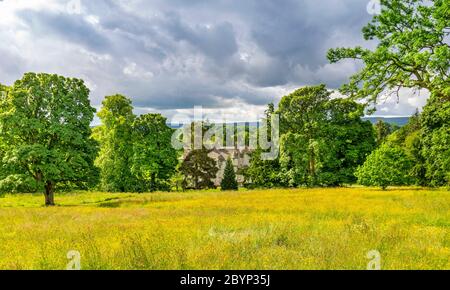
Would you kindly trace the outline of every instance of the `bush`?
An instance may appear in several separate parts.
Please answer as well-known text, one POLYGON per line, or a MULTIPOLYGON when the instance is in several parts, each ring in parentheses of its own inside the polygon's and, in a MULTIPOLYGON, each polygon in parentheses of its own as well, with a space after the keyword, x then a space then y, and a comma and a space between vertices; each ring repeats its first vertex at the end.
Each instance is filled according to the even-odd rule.
POLYGON ((379 186, 384 190, 389 186, 393 186, 410 185, 414 183, 414 178, 411 177, 410 173, 413 165, 411 159, 402 148, 394 145, 385 144, 376 150, 369 156, 364 164, 357 169, 356 175, 359 184, 367 186, 379 186))

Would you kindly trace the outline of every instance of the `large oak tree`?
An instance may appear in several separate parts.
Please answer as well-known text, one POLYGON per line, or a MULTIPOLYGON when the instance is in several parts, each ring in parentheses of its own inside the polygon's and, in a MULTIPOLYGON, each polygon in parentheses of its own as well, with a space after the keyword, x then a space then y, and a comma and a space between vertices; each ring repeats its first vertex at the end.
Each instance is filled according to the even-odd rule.
POLYGON ((330 50, 328 54, 329 60, 334 63, 344 59, 353 59, 362 61, 364 67, 356 74, 352 76, 350 82, 342 87, 341 91, 345 94, 358 99, 362 99, 375 103, 385 94, 398 93, 401 88, 423 89, 443 99, 450 100, 450 82, 449 78, 450 60, 450 2, 446 0, 381 0, 382 7, 381 14, 374 16, 373 20, 362 30, 365 40, 374 40, 377 44, 376 49, 372 50, 360 47, 352 48, 339 48, 330 50))
POLYGON ((89 99, 89 90, 82 80, 49 74, 43 74, 27 73, 10 88, 7 94, 3 94, 0 98, 0 136, 4 149, 2 162, 5 166, 18 169, 18 172, 10 172, 7 178, 19 179, 31 177, 43 188, 47 207, 55 205, 54 198, 54 190, 56 185, 60 183, 70 183, 82 185, 94 181, 96 176, 94 161, 97 151, 96 143, 91 137, 91 130, 90 125, 94 115, 95 109, 91 107, 89 99))

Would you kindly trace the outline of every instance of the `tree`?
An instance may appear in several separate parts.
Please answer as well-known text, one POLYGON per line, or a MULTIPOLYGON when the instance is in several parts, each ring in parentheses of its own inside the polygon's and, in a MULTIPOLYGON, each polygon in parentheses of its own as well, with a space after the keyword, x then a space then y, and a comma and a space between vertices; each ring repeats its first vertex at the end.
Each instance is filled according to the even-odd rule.
POLYGON ((302 88, 287 96, 283 97, 280 102, 278 112, 280 116, 281 130, 282 134, 288 133, 281 138, 281 164, 283 165, 287 175, 294 177, 288 182, 292 185, 298 184, 317 185, 317 174, 321 166, 320 157, 325 149, 321 140, 322 134, 321 130, 324 128, 326 121, 326 104, 331 94, 323 84, 319 86, 302 88))
POLYGON ((389 186, 394 186, 409 185, 414 183, 414 181, 410 174, 412 167, 412 161, 406 153, 401 147, 388 144, 384 144, 369 156, 364 164, 357 169, 356 174, 359 184, 366 186, 379 186, 384 190, 389 186))
POLYGON ((245 186, 251 188, 271 188, 279 186, 282 186, 280 161, 279 158, 272 160, 263 160, 262 155, 265 151, 260 148, 258 148, 252 152, 250 156, 250 163, 248 167, 244 169, 245 186))
MULTIPOLYGON (((3 160, 5 156, 7 150, 7 146, 0 139, 0 195, 6 193, 21 193, 25 192, 29 193, 33 193, 37 192, 41 190, 40 186, 33 177, 28 174, 25 169, 17 164, 13 163, 4 163, 3 160)), ((1 84, 0 85, 0 99, 6 100, 10 88, 1 84)))
MULTIPOLYGON (((272 160, 264 160, 261 155, 267 152, 267 150, 263 150, 259 143, 257 147, 251 154, 249 166, 243 170, 245 181, 245 186, 250 187, 270 188, 282 185, 281 176, 280 171, 281 171, 279 158, 272 160)), ((275 107, 273 104, 269 104, 267 109, 265 112, 265 118, 258 126, 259 132, 266 129, 268 142, 272 142, 272 123, 271 125, 272 116, 275 112, 275 107)), ((245 142, 249 142, 249 138, 247 137, 245 142)))
POLYGON ((100 144, 100 152, 95 164, 101 169, 100 180, 100 186, 102 190, 112 192, 121 192, 136 191, 138 183, 131 171, 132 166, 133 148, 133 137, 132 128, 135 118, 132 105, 131 100, 122 95, 106 96, 102 103, 103 105, 98 115, 103 125, 95 128, 94 133, 94 137, 100 144))
POLYGON ((397 93, 402 88, 424 89, 443 99, 450 100, 450 83, 449 79, 450 57, 450 46, 448 42, 450 31, 450 4, 448 0, 436 0, 432 1, 420 0, 381 0, 382 10, 380 15, 375 16, 371 22, 363 30, 364 40, 377 40, 378 44, 376 49, 372 51, 361 47, 332 49, 328 53, 328 59, 333 63, 349 58, 362 61, 364 65, 363 69, 352 77, 349 83, 343 86, 341 92, 356 99, 363 99, 375 104, 379 97, 387 93, 397 93))
POLYGON ((184 190, 186 189, 184 185, 185 178, 181 171, 180 172, 181 163, 178 163, 175 172, 172 176, 170 180, 170 182, 172 186, 173 189, 174 187, 176 191, 184 190))
POLYGON ((167 119, 159 114, 147 114, 141 116, 136 119, 133 125, 133 138, 134 142, 133 147, 132 168, 132 172, 140 182, 141 187, 140 190, 147 190, 151 191, 162 190, 166 190, 170 189, 170 179, 175 172, 176 167, 178 163, 177 152, 171 145, 171 139, 174 131, 166 125, 167 119))
POLYGON ((327 185, 336 186, 344 184, 352 184, 357 181, 354 174, 357 168, 364 163, 367 157, 376 147, 376 142, 372 122, 361 120, 364 115, 363 106, 349 99, 343 99, 339 98, 329 100, 327 104, 327 111, 328 119, 323 131, 323 137, 325 149, 328 154, 324 154, 323 166, 320 176, 320 182, 327 185))
POLYGON ((381 96, 394 93, 399 99, 399 92, 401 88, 411 88, 415 90, 427 90, 431 96, 422 118, 420 131, 410 135, 410 144, 414 144, 414 153, 416 157, 415 175, 419 178, 419 183, 436 186, 448 184, 449 176, 448 130, 449 122, 445 117, 448 112, 448 105, 450 101, 450 45, 448 41, 450 34, 450 2, 446 0, 381 0, 383 8, 380 15, 374 17, 372 21, 363 29, 364 39, 369 40, 377 40, 378 44, 375 50, 364 49, 360 47, 331 49, 328 54, 329 60, 333 63, 349 58, 362 61, 364 65, 363 69, 352 77, 349 83, 342 86, 341 92, 350 96, 355 99, 365 100, 369 104, 375 105, 381 96))
POLYGON ((292 186, 306 185, 311 186, 333 186, 355 182, 354 173, 357 167, 363 163, 367 155, 373 150, 375 143, 373 126, 367 121, 362 121, 363 107, 350 99, 331 99, 330 94, 325 85, 302 88, 283 98, 280 103, 278 111, 280 115, 282 132, 280 162, 284 179, 283 183, 292 186))
POLYGON ((216 161, 212 158, 208 156, 211 151, 204 148, 202 149, 190 150, 180 166, 180 171, 184 176, 183 189, 190 188, 199 190, 202 189, 214 188, 215 186, 212 180, 216 177, 218 170, 216 161))
POLYGON ((442 100, 439 96, 433 95, 430 99, 425 107, 421 117, 421 122, 422 130, 419 136, 421 144, 421 154, 424 160, 423 162, 425 174, 425 179, 428 185, 433 186, 450 186, 450 102, 442 100))
POLYGON ((2 96, 0 100, 0 134, 1 142, 5 148, 2 164, 13 169, 21 170, 16 172, 10 172, 6 179, 15 180, 23 180, 30 177, 44 190, 45 202, 46 206, 55 206, 54 197, 55 185, 63 183, 74 183, 80 186, 94 183, 97 175, 94 165, 94 160, 97 153, 97 144, 91 137, 91 131, 90 126, 95 109, 91 107, 89 100, 89 90, 82 80, 47 74, 26 73, 21 80, 16 81, 7 94, 2 96))
POLYGON ((224 175, 221 184, 221 190, 224 191, 238 190, 239 188, 235 172, 233 163, 231 159, 232 158, 228 158, 224 172, 224 175))
POLYGON ((411 117, 406 125, 397 130, 386 138, 386 143, 390 146, 397 146, 401 147, 410 158, 413 162, 413 167, 411 170, 411 174, 415 179, 415 180, 418 185, 425 186, 429 185, 429 182, 425 179, 426 172, 425 165, 426 159, 422 153, 423 149, 423 145, 421 119, 420 115, 417 110, 416 113, 411 117))
POLYGON ((282 170, 283 183, 294 187, 303 185, 312 186, 320 185, 318 176, 323 166, 322 160, 326 159, 322 156, 326 153, 326 147, 322 139, 308 139, 304 134, 289 132, 281 136, 280 163, 282 170))
POLYGON ((383 144, 388 137, 390 135, 394 132, 399 129, 396 125, 393 125, 384 121, 380 119, 375 125, 376 137, 377 145, 380 146, 383 144))

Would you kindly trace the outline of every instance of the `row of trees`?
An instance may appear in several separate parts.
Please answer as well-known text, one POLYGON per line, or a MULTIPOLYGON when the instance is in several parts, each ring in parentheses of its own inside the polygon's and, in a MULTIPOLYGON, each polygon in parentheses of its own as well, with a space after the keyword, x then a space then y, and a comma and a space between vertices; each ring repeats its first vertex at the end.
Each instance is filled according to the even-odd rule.
POLYGON ((93 138, 99 143, 99 153, 95 163, 100 170, 100 181, 99 186, 101 190, 115 192, 137 192, 163 190, 170 190, 170 185, 169 181, 175 172, 178 161, 178 153, 171 145, 173 130, 167 126, 165 118, 159 114, 146 114, 138 117, 134 115, 131 100, 121 95, 106 96, 98 116, 103 124, 93 129, 93 138))
MULTIPOLYGON (((330 99, 329 94, 323 86, 303 88, 283 98, 276 113, 280 114, 282 127, 281 148, 280 156, 277 160, 265 161, 261 160, 260 155, 264 150, 258 149, 253 154, 250 167, 245 171, 247 186, 262 187, 332 186, 357 183, 368 186, 378 186, 385 189, 389 186, 413 185, 437 187, 450 186, 450 102, 438 102, 432 97, 422 113, 416 112, 405 126, 401 127, 380 121, 372 127, 370 122, 361 120, 363 106, 347 99, 330 99)), ((275 112, 270 105, 268 112, 275 112)))
POLYGON ((450 186, 450 109, 449 102, 441 103, 435 103, 432 97, 421 114, 417 113, 412 117, 407 125, 397 130, 387 137, 377 150, 370 155, 364 165, 357 170, 356 175, 362 185, 373 185, 385 188, 391 185, 414 185, 440 187, 441 186, 450 186))
POLYGON ((279 159, 268 161, 261 160, 260 155, 264 150, 260 149, 254 152, 250 167, 246 172, 247 179, 250 185, 260 187, 283 186, 334 186, 354 183, 356 179, 354 173, 357 167, 365 162, 366 157, 377 146, 373 126, 369 121, 363 121, 364 107, 349 99, 332 99, 330 91, 323 85, 320 86, 302 88, 283 98, 276 112, 271 105, 267 112, 268 117, 275 112, 280 115, 281 135, 279 159))
POLYGON ((340 89, 341 94, 348 96, 347 100, 336 101, 339 105, 333 109, 333 101, 327 100, 327 92, 320 87, 302 89, 282 99, 278 110, 285 121, 281 158, 270 162, 254 161, 248 173, 253 181, 260 186, 313 185, 335 185, 353 181, 353 171, 361 184, 381 186, 413 184, 432 186, 446 186, 450 185, 450 30, 450 2, 446 0, 381 0, 382 11, 362 30, 365 40, 376 40, 378 44, 374 51, 360 47, 331 49, 328 53, 328 58, 332 64, 348 58, 363 63, 363 68, 349 79, 351 80, 340 89), (360 112, 351 101, 362 103, 369 112, 374 112, 380 99, 387 96, 400 96, 399 92, 406 87, 416 92, 425 91, 431 95, 422 114, 416 114, 407 126, 393 133, 395 129, 383 123, 376 124, 377 149, 370 154, 364 164, 359 166, 365 154, 373 148, 373 134, 356 118, 351 121, 360 112), (344 103, 345 110, 339 108, 344 103))
MULTIPOLYGON (((174 130, 167 126, 166 119, 159 114, 134 115, 131 100, 121 95, 107 96, 98 115, 103 124, 92 130, 90 126, 95 111, 89 104, 89 91, 81 80, 66 78, 54 75, 28 73, 11 87, 1 86, 0 113, 1 162, 0 179, 1 192, 32 191, 45 188, 46 205, 54 205, 54 188, 94 188, 112 192, 138 192, 162 190, 169 190, 181 180, 181 188, 204 189, 214 187, 213 181, 218 171, 216 161, 208 156, 210 149, 190 150, 180 164, 179 160, 183 152, 177 152, 171 145, 174 130)), ((369 121, 363 121, 364 106, 349 99, 332 99, 325 85, 313 87, 304 87, 283 98, 277 110, 270 104, 266 113, 268 122, 275 113, 280 115, 281 146, 279 158, 265 162, 261 156, 265 150, 259 149, 253 152, 251 164, 245 171, 246 185, 254 187, 297 186, 335 186, 354 183, 358 180, 360 184, 381 186, 414 184, 436 186, 448 185, 450 163, 448 126, 450 113, 448 102, 439 104, 433 97, 422 114, 416 114, 405 127, 399 129, 380 122, 374 128, 369 121)), ((229 159, 222 184, 222 189, 238 189, 233 163, 229 159)), ((205 133, 209 125, 205 123, 201 125, 205 133)), ((271 133, 271 123, 267 122, 267 130, 271 133)))
POLYGON ((399 91, 403 88, 410 88, 417 92, 426 91, 431 95, 422 113, 415 115, 407 126, 395 132, 374 152, 370 155, 366 163, 357 172, 360 183, 367 185, 378 185, 384 188, 389 185, 417 184, 431 186, 450 186, 450 43, 450 2, 446 0, 427 1, 423 0, 396 0, 392 1, 382 0, 382 13, 376 16, 363 30, 365 40, 377 40, 378 45, 374 51, 361 48, 342 48, 330 50, 328 56, 331 62, 336 62, 346 58, 361 61, 364 65, 363 69, 352 77, 349 83, 342 87, 341 92, 354 99, 363 100, 375 106, 380 98, 388 94, 396 94, 399 99, 399 91))
MULTIPOLYGON (((92 137, 99 143, 99 153, 95 163, 100 172, 99 188, 104 191, 115 192, 139 192, 170 191, 173 187, 185 189, 206 189, 215 187, 214 180, 219 170, 216 161, 208 155, 211 151, 205 148, 187 151, 186 156, 184 150, 177 151, 173 148, 172 141, 175 131, 167 126, 167 119, 159 114, 147 114, 139 116, 134 115, 131 100, 121 95, 107 96, 98 115, 103 125, 94 128, 92 137)), ((225 190, 236 190, 238 186, 232 161, 228 159, 221 188, 225 190)), ((208 123, 201 123, 203 133, 208 129, 208 123)), ((192 134, 192 142, 194 142, 195 134, 192 134)), ((193 131, 195 123, 190 125, 193 131)))
MULTIPOLYGON (((185 153, 172 148, 172 137, 175 131, 167 126, 167 119, 159 114, 148 114, 136 116, 130 99, 122 95, 106 96, 98 115, 102 125, 91 128, 95 110, 89 103, 89 91, 82 80, 47 74, 28 73, 10 87, 0 85, 0 193, 44 191, 46 205, 54 205, 54 190, 70 189, 97 189, 110 192, 129 192, 168 191, 180 181, 183 189, 189 188, 198 189, 210 188, 215 186, 212 181, 218 172, 216 161, 208 156, 209 149, 191 150, 180 163, 180 157, 185 153)), ((227 190, 237 190, 237 183, 233 165, 229 159, 222 187, 227 190)))
MULTIPOLYGON (((271 104, 267 111, 267 120, 275 113, 280 115, 281 144, 279 158, 265 162, 261 156, 265 151, 260 148, 253 153, 251 165, 245 172, 248 185, 260 187, 289 186, 333 186, 357 182, 366 185, 376 185, 384 188, 390 185, 416 184, 431 186, 450 185, 450 44, 450 2, 445 0, 382 0, 382 13, 363 29, 365 40, 377 40, 378 45, 373 51, 360 47, 329 50, 328 57, 332 63, 348 58, 363 62, 363 69, 352 77, 340 90, 346 99, 333 99, 325 86, 305 87, 283 98, 277 109, 271 104), (376 105, 381 96, 398 92, 403 88, 426 90, 431 96, 422 114, 415 116, 408 125, 390 134, 393 129, 380 124, 375 129, 361 118, 367 109, 376 105)), ((170 189, 170 180, 181 181, 183 188, 207 188, 213 186, 211 179, 217 174, 216 162, 207 156, 209 152, 206 148, 189 151, 182 164, 178 162, 180 154, 171 145, 172 130, 167 126, 165 118, 158 114, 134 116, 130 99, 120 95, 106 97, 99 113, 102 125, 93 130, 90 126, 95 112, 89 102, 89 91, 82 80, 46 74, 27 73, 10 87, 0 85, 0 192, 44 190, 46 205, 54 205, 54 189, 67 188, 98 188, 109 191, 149 191, 170 189)), ((224 188, 236 188, 229 162, 224 188)))

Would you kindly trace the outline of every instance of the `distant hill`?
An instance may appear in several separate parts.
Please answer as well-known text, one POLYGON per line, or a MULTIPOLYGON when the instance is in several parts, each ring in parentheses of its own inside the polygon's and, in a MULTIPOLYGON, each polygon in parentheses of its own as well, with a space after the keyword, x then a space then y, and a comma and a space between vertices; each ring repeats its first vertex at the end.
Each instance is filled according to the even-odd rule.
MULTIPOLYGON (((252 126, 258 126, 258 122, 236 122, 234 123, 227 123, 230 124, 235 124, 239 127, 240 126, 247 126, 245 125, 252 126)), ((181 124, 174 124, 168 123, 167 125, 172 128, 174 129, 178 129, 183 127, 185 125, 181 124)), ((219 123, 215 125, 221 125, 223 124, 219 123)))
POLYGON ((374 124, 378 122, 380 120, 385 121, 383 122, 394 124, 400 126, 405 126, 408 122, 410 118, 411 117, 365 117, 364 120, 368 120, 372 122, 374 124))
MULTIPOLYGON (((411 117, 366 117, 362 119, 364 120, 368 120, 374 124, 378 122, 378 120, 383 120, 384 122, 394 124, 400 126, 405 126, 408 122, 410 118, 411 117)), ((184 125, 178 125, 168 124, 171 128, 178 129, 182 127, 184 125)), ((252 126, 256 126, 259 124, 256 122, 250 122, 249 125, 252 126)), ((242 122, 237 122, 238 126, 245 126, 246 123, 242 122)))

